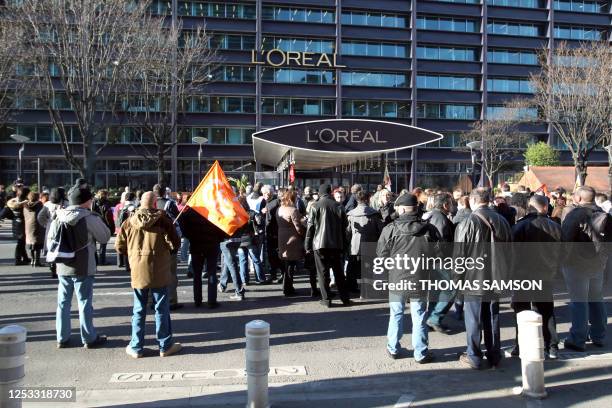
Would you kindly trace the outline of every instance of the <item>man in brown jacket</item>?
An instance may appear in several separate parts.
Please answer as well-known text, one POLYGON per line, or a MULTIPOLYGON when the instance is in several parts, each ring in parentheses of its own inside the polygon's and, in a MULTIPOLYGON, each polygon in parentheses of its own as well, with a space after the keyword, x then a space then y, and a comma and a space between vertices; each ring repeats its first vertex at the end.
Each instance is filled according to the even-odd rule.
POLYGON ((154 193, 149 191, 143 194, 139 209, 121 225, 121 229, 115 244, 115 248, 119 254, 127 255, 131 271, 131 284, 134 291, 134 302, 132 322, 132 338, 130 343, 126 348, 126 353, 133 358, 139 358, 143 356, 147 299, 150 291, 155 305, 155 319, 157 340, 159 344, 161 357, 166 357, 178 353, 182 348, 181 344, 174 342, 172 334, 168 292, 167 288, 172 279, 171 270, 171 264, 172 260, 171 251, 180 246, 180 240, 172 223, 162 210, 154 209, 156 197, 154 193))

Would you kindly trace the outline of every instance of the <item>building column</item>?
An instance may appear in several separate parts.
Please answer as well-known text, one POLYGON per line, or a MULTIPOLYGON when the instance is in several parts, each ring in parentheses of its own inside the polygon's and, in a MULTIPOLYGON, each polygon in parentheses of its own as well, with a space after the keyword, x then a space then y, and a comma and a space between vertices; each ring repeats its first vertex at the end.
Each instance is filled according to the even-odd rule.
MULTIPOLYGON (((418 126, 417 113, 417 76, 418 66, 416 54, 417 50, 417 0, 411 0, 410 28, 411 32, 411 124, 416 127, 418 126)), ((418 154, 416 146, 411 149, 411 160, 410 179, 407 187, 411 192, 416 184, 416 178, 418 154)))

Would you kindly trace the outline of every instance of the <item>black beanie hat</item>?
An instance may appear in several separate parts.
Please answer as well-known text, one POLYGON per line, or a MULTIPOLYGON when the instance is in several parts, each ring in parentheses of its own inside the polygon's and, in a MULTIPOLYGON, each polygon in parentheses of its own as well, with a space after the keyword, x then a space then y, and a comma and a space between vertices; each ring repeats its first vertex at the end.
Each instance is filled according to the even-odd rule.
POLYGON ((331 194, 331 185, 329 184, 321 184, 319 188, 319 193, 320 195, 329 194, 327 195, 331 194))
POLYGON ((93 194, 89 188, 79 188, 77 185, 69 190, 68 197, 70 205, 80 205, 85 203, 93 198, 93 194))

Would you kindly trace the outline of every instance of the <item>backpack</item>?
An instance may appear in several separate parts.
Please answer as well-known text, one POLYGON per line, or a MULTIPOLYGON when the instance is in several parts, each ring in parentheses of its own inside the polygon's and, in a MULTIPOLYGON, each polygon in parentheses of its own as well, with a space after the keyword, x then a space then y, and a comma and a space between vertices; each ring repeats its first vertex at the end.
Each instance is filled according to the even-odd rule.
POLYGON ((118 219, 119 223, 119 227, 135 212, 136 208, 133 204, 131 204, 126 207, 122 208, 119 214, 118 219))
POLYGON ((596 210, 588 213, 588 221, 583 228, 585 233, 594 244, 596 253, 601 253, 605 246, 604 243, 612 242, 612 217, 610 214, 600 210, 596 210))
POLYGON ((88 232, 85 218, 81 218, 74 226, 63 222, 58 222, 55 231, 53 231, 53 238, 48 250, 46 257, 46 261, 50 263, 57 263, 69 265, 75 265, 81 256, 87 257, 88 253, 81 251, 88 247, 88 232))

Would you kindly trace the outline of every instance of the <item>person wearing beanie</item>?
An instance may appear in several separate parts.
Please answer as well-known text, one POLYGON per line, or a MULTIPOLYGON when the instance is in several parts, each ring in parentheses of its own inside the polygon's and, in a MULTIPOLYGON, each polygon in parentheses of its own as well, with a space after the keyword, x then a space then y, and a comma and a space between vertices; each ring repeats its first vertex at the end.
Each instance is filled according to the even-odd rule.
POLYGON ((68 193, 69 207, 56 209, 56 216, 51 222, 46 240, 47 248, 51 248, 55 239, 62 228, 69 228, 75 238, 74 257, 70 262, 63 262, 57 261, 58 286, 58 304, 56 316, 57 348, 67 348, 70 344, 70 321, 72 294, 76 292, 79 308, 80 331, 82 344, 86 349, 99 347, 108 341, 106 336, 97 333, 93 323, 93 288, 96 271, 96 242, 106 244, 110 238, 110 232, 101 217, 91 212, 93 194, 90 189, 73 186, 68 193))
MULTIPOLYGON (((403 269, 395 266, 388 269, 389 283, 410 282, 414 284, 415 289, 402 291, 389 291, 389 300, 390 314, 387 337, 387 353, 394 360, 400 357, 401 351, 400 339, 403 335, 403 323, 406 301, 410 301, 410 310, 412 322, 412 343, 414 350, 413 356, 416 362, 420 364, 428 363, 434 360, 434 356, 428 348, 428 327, 426 323, 427 307, 427 292, 420 289, 419 281, 427 279, 430 271, 420 268, 413 270, 403 269)), ((419 202, 415 195, 407 193, 396 199, 395 206, 398 217, 390 223, 384 227, 377 244, 377 257, 384 259, 391 259, 397 256, 416 258, 440 255, 434 244, 439 241, 439 234, 435 226, 420 219, 418 210, 419 202)))
POLYGON ((330 292, 330 269, 332 269, 339 294, 343 305, 347 306, 351 304, 343 270, 344 254, 348 253, 349 242, 346 236, 348 222, 344 207, 338 204, 331 196, 332 187, 328 184, 322 184, 319 189, 319 198, 310 211, 305 241, 305 249, 307 253, 314 253, 314 258, 317 271, 319 288, 321 292, 321 304, 330 308, 333 296, 330 292))

